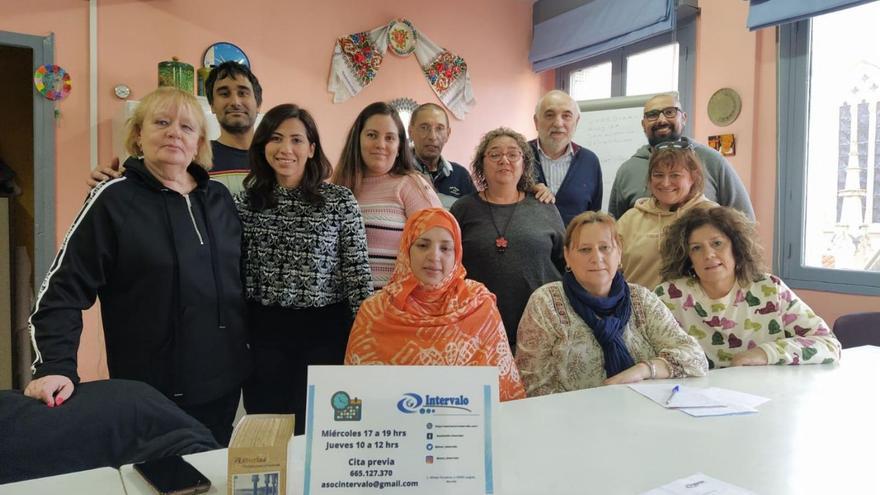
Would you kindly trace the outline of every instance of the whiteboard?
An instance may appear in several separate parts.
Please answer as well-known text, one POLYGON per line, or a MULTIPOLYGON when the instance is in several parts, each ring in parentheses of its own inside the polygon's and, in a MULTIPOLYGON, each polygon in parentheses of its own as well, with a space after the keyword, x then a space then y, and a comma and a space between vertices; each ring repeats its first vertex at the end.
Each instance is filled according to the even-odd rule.
POLYGON ((598 156, 603 178, 603 192, 602 211, 608 211, 609 198, 616 173, 621 164, 632 156, 638 148, 648 143, 641 125, 644 104, 652 95, 640 95, 579 102, 581 112, 578 126, 574 135, 574 142, 592 151, 598 156))

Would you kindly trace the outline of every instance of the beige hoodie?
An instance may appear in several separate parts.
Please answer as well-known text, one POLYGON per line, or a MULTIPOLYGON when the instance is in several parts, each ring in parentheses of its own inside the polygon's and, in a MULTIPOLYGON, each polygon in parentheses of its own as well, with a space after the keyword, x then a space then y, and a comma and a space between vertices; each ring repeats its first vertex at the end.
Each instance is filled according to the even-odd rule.
POLYGON ((673 212, 661 209, 653 197, 642 198, 636 201, 634 207, 626 212, 617 223, 619 233, 623 241, 622 263, 624 276, 628 282, 638 284, 653 290, 661 281, 660 275, 661 259, 660 251, 664 230, 690 208, 709 208, 719 205, 701 194, 693 198, 673 212))

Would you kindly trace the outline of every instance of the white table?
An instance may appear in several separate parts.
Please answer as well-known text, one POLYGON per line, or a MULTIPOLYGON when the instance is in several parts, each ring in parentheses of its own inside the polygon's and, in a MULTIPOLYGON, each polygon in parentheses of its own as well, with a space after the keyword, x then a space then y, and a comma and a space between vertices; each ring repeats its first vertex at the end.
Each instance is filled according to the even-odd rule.
POLYGON ((101 495, 127 495, 118 470, 108 467, 96 469, 0 485, 0 494, 7 495, 65 494, 75 493, 101 495))
MULTIPOLYGON (((841 365, 769 366, 715 370, 706 377, 686 380, 687 385, 724 387, 771 398, 753 415, 695 418, 678 411, 664 409, 624 386, 605 387, 510 402, 502 404, 495 455, 501 471, 501 495, 637 494, 700 471, 719 479, 762 494, 880 494, 880 347, 846 349, 841 365)), ((213 482, 212 493, 226 494, 226 450, 184 456, 213 482)), ((289 457, 289 494, 301 494, 304 452, 303 437, 295 437, 289 457)), ((150 494, 148 486, 129 465, 120 470, 128 495, 150 494)))

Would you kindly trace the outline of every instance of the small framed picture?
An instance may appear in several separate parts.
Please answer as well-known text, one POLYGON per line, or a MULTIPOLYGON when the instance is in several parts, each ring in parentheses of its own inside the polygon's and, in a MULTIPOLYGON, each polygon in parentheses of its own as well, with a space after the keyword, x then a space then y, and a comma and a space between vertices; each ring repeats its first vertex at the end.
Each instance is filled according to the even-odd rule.
POLYGON ((723 134, 721 135, 709 136, 708 141, 708 145, 725 156, 734 156, 736 152, 735 134, 723 134))

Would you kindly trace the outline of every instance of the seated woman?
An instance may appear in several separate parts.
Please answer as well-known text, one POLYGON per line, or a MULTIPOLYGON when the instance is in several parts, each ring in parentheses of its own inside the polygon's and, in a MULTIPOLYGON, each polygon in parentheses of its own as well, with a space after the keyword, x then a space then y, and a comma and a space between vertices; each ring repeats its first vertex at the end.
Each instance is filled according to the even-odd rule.
POLYGON ((461 263, 462 253, 460 229, 454 217, 441 207, 422 210, 410 217, 406 224, 393 276, 384 289, 366 300, 361 306, 350 334, 344 364, 479 366, 496 366, 499 370, 501 400, 525 398, 523 386, 508 343, 494 297, 481 283, 465 279, 466 272, 461 263))
POLYGON ((619 238, 614 219, 605 212, 585 212, 575 217, 567 228, 564 255, 568 267, 562 281, 546 284, 532 294, 519 326, 516 360, 529 397, 589 388, 604 385, 638 382, 645 379, 703 376, 707 368, 706 358, 698 343, 681 329, 668 309, 648 289, 627 282, 619 270, 621 254, 619 238))
POLYGON ((841 345, 820 316, 816 315, 780 278, 763 272, 754 224, 738 211, 727 207, 690 210, 669 228, 662 247, 661 257, 665 260, 661 272, 664 282, 654 291, 672 312, 683 328, 701 344, 712 368, 748 365, 832 363, 839 360, 841 345))
POLYGON ((652 196, 641 199, 619 219, 618 226, 623 245, 622 265, 624 275, 629 282, 653 289, 661 280, 660 271, 661 260, 659 253, 664 229, 687 211, 695 207, 705 208, 718 205, 701 194, 704 189, 703 166, 688 141, 671 141, 657 144, 650 158, 648 174, 648 190, 652 196))
POLYGON ((461 227, 464 251, 462 262, 471 278, 484 284, 498 299, 498 305, 511 347, 516 346, 516 330, 529 297, 538 287, 561 278, 563 241, 565 227, 555 205, 540 202, 531 191, 534 187, 533 158, 532 150, 522 135, 510 129, 502 127, 489 132, 481 139, 472 162, 474 181, 480 192, 459 199, 450 209, 461 227))

